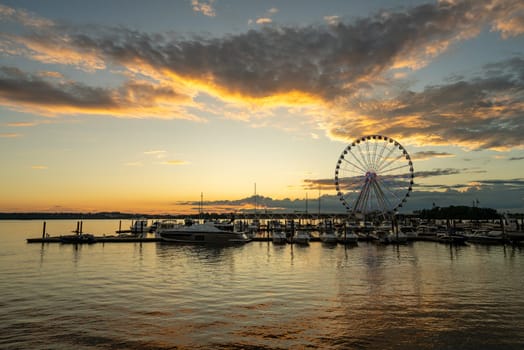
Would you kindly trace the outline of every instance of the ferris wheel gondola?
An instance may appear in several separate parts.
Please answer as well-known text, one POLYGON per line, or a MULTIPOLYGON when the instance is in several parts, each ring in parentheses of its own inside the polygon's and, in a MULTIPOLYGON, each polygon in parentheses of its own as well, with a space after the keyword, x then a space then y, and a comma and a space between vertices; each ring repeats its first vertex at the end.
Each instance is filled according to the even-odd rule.
POLYGON ((388 217, 396 214, 405 204, 414 184, 414 174, 413 163, 407 151, 400 143, 389 137, 380 135, 370 135, 359 138, 347 146, 341 154, 337 162, 335 172, 335 182, 337 193, 341 202, 351 215, 376 216, 388 217))

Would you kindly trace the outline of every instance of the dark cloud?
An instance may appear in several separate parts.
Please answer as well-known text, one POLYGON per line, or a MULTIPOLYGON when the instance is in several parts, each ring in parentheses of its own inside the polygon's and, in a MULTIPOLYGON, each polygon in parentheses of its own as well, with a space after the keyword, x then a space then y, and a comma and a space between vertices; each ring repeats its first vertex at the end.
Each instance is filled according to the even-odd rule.
POLYGON ((446 185, 440 188, 436 187, 440 191, 432 191, 427 189, 414 191, 404 209, 411 210, 416 210, 422 208, 431 208, 432 202, 441 207, 452 205, 470 205, 474 201, 479 201, 480 206, 492 208, 502 211, 522 212, 524 197, 524 179, 512 179, 510 180, 488 180, 474 181, 475 185, 463 184, 459 184, 448 187, 445 191, 446 185))
POLYGON ((11 102, 15 101, 43 106, 75 106, 83 108, 87 108, 92 107, 113 109, 117 104, 111 96, 110 91, 100 88, 93 88, 80 83, 68 82, 58 84, 54 84, 39 77, 27 74, 16 68, 8 67, 0 67, 0 97, 11 102))
MULTIPOLYGON (((462 80, 442 85, 428 86, 421 92, 405 91, 390 101, 367 101, 358 105, 360 112, 374 121, 373 126, 379 132, 400 137, 414 137, 425 135, 428 142, 443 145, 455 144, 477 149, 506 149, 523 145, 524 111, 521 107, 524 103, 524 58, 517 57, 510 60, 486 66, 486 71, 478 77, 468 80, 462 80)), ((332 133, 341 137, 346 137, 346 129, 355 132, 355 120, 338 118, 332 122, 337 124, 332 133)))
POLYGON ((499 186, 501 185, 509 187, 516 187, 523 188, 524 190, 524 179, 510 179, 506 180, 482 180, 478 181, 481 185, 492 186, 499 186))
MULTIPOLYGON (((69 27, 64 25, 51 27, 56 33, 39 32, 28 35, 26 39, 53 46, 70 45, 80 52, 98 55, 118 64, 147 64, 160 72, 167 71, 183 76, 215 84, 228 91, 252 97, 264 97, 292 91, 299 91, 329 100, 360 88, 369 86, 378 75, 394 66, 416 65, 438 53, 440 47, 469 36, 480 29, 483 24, 506 13, 495 7, 485 11, 491 1, 463 1, 455 3, 440 1, 434 4, 425 4, 402 11, 383 12, 348 23, 339 22, 331 26, 279 27, 268 27, 222 38, 184 37, 144 33, 123 28, 114 29, 102 28, 96 31, 69 27), (67 40, 60 39, 65 32, 67 40)), ((505 5, 510 7, 518 2, 506 1, 505 5)))
POLYGON ((423 160, 433 158, 450 157, 454 157, 455 155, 451 153, 446 152, 426 151, 421 151, 415 153, 411 155, 411 159, 414 160, 423 160))
MULTIPOLYGON (((493 208, 502 211, 522 212, 522 204, 524 200, 524 179, 513 179, 511 180, 491 180, 481 181, 475 186, 468 186, 468 184, 459 184, 451 186, 441 185, 428 185, 423 188, 414 190, 402 208, 401 213, 409 213, 417 210, 431 208, 433 204, 443 207, 453 205, 470 205, 474 202, 482 207, 493 208)), ((272 213, 305 213, 306 207, 311 215, 318 212, 319 197, 309 198, 306 202, 306 198, 294 199, 275 199, 257 195, 258 211, 272 213)), ((255 200, 254 196, 236 200, 206 201, 205 211, 214 211, 244 213, 242 212, 253 213, 255 200)), ((320 197, 320 213, 346 213, 346 209, 341 203, 338 196, 325 194, 320 197)), ((193 205, 195 209, 199 207, 199 202, 181 202, 176 204, 193 205)))
POLYGON ((436 169, 429 171, 417 171, 416 174, 416 178, 426 178, 438 176, 454 175, 459 174, 462 172, 460 169, 451 168, 447 168, 445 169, 436 169))
MULTIPOLYGON (((375 87, 384 86, 386 72, 399 68, 419 68, 455 43, 475 36, 488 25, 506 35, 520 34, 516 13, 522 10, 522 2, 517 0, 466 0, 462 1, 439 1, 401 10, 385 11, 351 21, 328 25, 266 27, 220 38, 145 33, 124 28, 99 28, 61 24, 38 27, 36 32, 31 25, 23 36, 9 35, 9 45, 17 42, 31 52, 28 56, 47 62, 83 66, 91 70, 123 67, 133 73, 164 85, 159 91, 151 85, 137 91, 155 90, 154 94, 141 93, 133 103, 139 105, 155 104, 157 93, 177 95, 164 86, 174 82, 186 88, 205 91, 224 98, 233 97, 260 99, 283 94, 299 93, 322 101, 330 110, 343 110, 325 118, 331 135, 338 138, 351 139, 373 131, 397 137, 425 137, 429 144, 452 144, 479 149, 503 149, 522 145, 524 119, 522 107, 524 96, 524 59, 516 57, 508 61, 484 67, 485 73, 476 78, 468 80, 457 74, 441 85, 429 86, 418 92, 404 90, 391 100, 376 100, 366 97, 375 87)), ((101 108, 110 108, 128 101, 121 93, 101 88, 92 88, 78 83, 52 84, 32 77, 17 84, 11 80, 2 81, 5 99, 35 104, 58 103, 81 107, 97 104, 101 108), (38 92, 48 87, 50 98, 38 92)))
POLYGON ((507 160, 513 161, 524 160, 524 157, 512 157, 507 160))
POLYGON ((16 68, 10 67, 0 67, 0 100, 9 105, 15 105, 22 108, 32 106, 42 110, 47 111, 51 114, 60 113, 61 109, 71 112, 75 112, 99 114, 126 114, 133 113, 137 116, 136 109, 141 108, 141 113, 154 113, 160 101, 181 102, 187 97, 180 95, 168 86, 153 85, 149 83, 134 81, 128 81, 118 88, 114 89, 91 87, 78 82, 50 80, 40 76, 28 74, 16 68))

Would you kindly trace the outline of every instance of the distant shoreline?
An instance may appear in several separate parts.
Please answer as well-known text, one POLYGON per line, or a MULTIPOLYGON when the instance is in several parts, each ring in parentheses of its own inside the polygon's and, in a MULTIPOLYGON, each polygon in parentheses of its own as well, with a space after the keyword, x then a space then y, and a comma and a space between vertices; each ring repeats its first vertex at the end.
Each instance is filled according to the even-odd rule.
MULTIPOLYGON (((222 213, 217 213, 209 212, 189 214, 154 214, 111 212, 96 212, 92 213, 70 212, 0 212, 0 220, 86 220, 90 219, 109 220, 135 220, 139 218, 146 219, 182 219, 186 218, 201 219, 274 219, 294 218, 299 219, 332 218, 336 217, 341 218, 347 217, 347 213, 321 213, 303 212, 299 213, 295 212, 289 213, 280 212, 222 213)), ((398 219, 411 219, 415 218, 424 219, 443 219, 466 220, 499 220, 504 217, 524 219, 524 214, 509 213, 505 214, 497 212, 495 209, 463 206, 451 206, 447 207, 434 207, 430 209, 417 210, 412 213, 402 213, 398 214, 398 219)))

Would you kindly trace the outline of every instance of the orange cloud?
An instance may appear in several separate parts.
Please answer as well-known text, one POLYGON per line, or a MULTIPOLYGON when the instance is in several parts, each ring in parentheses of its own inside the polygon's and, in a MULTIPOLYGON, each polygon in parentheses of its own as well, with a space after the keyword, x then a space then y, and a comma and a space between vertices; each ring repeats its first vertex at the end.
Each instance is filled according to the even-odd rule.
POLYGON ((193 10, 193 11, 202 13, 202 14, 206 16, 213 17, 216 15, 215 11, 213 7, 214 0, 202 1, 204 0, 192 0, 191 2, 193 10))
POLYGON ((258 24, 267 24, 272 23, 272 19, 267 17, 263 17, 261 18, 257 18, 255 22, 258 24))
POLYGON ((29 50, 26 55, 34 60, 49 64, 62 64, 74 66, 90 72, 105 69, 106 65, 104 60, 95 50, 84 50, 80 48, 71 47, 70 40, 67 36, 59 36, 55 35, 46 37, 17 37, 16 42, 23 45, 29 50))
POLYGON ((179 160, 169 160, 164 162, 161 164, 172 165, 184 165, 189 163, 187 161, 179 160))
POLYGON ((21 134, 15 133, 0 133, 0 137, 3 138, 17 138, 22 136, 21 134))
POLYGON ((31 127, 39 124, 35 122, 12 122, 10 123, 5 124, 10 127, 31 127))

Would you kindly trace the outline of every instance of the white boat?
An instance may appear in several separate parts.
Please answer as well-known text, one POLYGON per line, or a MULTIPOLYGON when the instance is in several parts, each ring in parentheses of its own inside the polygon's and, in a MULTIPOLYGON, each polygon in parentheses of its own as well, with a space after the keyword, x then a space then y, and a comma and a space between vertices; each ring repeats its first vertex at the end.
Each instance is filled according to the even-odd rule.
POLYGON ((401 232, 406 235, 407 241, 413 241, 417 240, 418 236, 418 234, 416 230, 413 226, 400 226, 400 232, 401 232))
POLYGON ((247 235, 252 238, 256 236, 259 233, 260 229, 260 220, 258 219, 253 219, 251 223, 247 225, 247 235))
POLYGON ((156 236, 164 241, 171 242, 202 244, 242 244, 250 241, 245 232, 234 231, 234 226, 227 226, 223 224, 218 224, 213 222, 195 223, 191 221, 186 221, 184 225, 172 220, 166 220, 159 223, 156 232, 156 236))
POLYGON ((324 231, 326 232, 322 232, 319 237, 321 241, 322 242, 328 244, 335 244, 338 242, 338 238, 335 232, 333 231, 324 231))
POLYGON ((271 220, 268 224, 268 229, 271 233, 271 239, 274 244, 283 244, 287 243, 287 240, 286 233, 283 228, 279 220, 271 220))
POLYGON ((321 242, 328 244, 336 244, 338 241, 338 239, 334 229, 333 222, 330 220, 325 220, 320 226, 319 224, 319 229, 321 232, 319 236, 321 242))
POLYGON ((130 233, 135 234, 145 234, 154 232, 156 228, 156 222, 154 222, 150 225, 148 224, 148 220, 146 219, 138 219, 134 221, 130 227, 130 233))
POLYGON ((467 241, 467 237, 464 235, 460 233, 451 232, 445 231, 441 231, 437 232, 437 241, 441 243, 452 244, 463 244, 467 241))
POLYGON ((408 237, 404 232, 400 231, 398 232, 390 232, 382 238, 381 243, 390 244, 403 244, 407 243, 408 239, 408 237))
POLYGON ((272 234, 272 242, 275 244, 283 244, 287 243, 287 239, 286 234, 284 231, 273 231, 272 234))
POLYGON ((292 243, 298 244, 301 245, 309 245, 310 239, 311 238, 309 234, 306 230, 298 229, 295 234, 292 238, 292 243))
POLYGON ((344 244, 354 244, 358 243, 359 236, 356 234, 351 226, 345 225, 345 226, 341 228, 337 235, 337 239, 339 243, 344 244))
POLYGON ((478 230, 473 230, 470 234, 466 235, 468 242, 486 244, 503 244, 506 240, 504 232, 500 230, 494 230, 480 229, 478 230))
POLYGON ((148 223, 148 219, 141 218, 133 221, 129 229, 125 230, 120 229, 115 232, 121 237, 145 237, 149 233, 153 233, 156 229, 157 221, 153 221, 150 226, 148 223))

